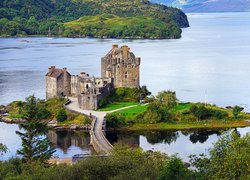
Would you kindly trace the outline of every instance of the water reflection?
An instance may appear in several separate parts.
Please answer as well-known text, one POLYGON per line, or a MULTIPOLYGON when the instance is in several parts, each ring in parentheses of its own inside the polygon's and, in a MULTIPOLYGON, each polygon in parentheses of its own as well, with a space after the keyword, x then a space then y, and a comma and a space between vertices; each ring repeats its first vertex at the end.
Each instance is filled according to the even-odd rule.
POLYGON ((235 131, 240 135, 244 135, 248 132, 250 132, 250 126, 245 128, 240 128, 219 130, 207 130, 173 131, 157 131, 135 132, 108 132, 107 135, 108 140, 113 144, 123 144, 135 147, 140 147, 145 150, 149 150, 158 151, 169 154, 177 154, 182 158, 187 161, 189 160, 188 156, 191 154, 195 154, 208 153, 209 148, 211 148, 213 144, 217 141, 220 136, 228 132, 235 131))
POLYGON ((88 132, 80 131, 76 132, 72 131, 59 131, 49 130, 47 134, 48 137, 53 146, 55 147, 57 151, 55 154, 58 154, 61 158, 61 156, 66 157, 64 156, 70 157, 74 155, 74 153, 84 153, 91 154, 93 150, 89 144, 90 142, 90 137, 88 132))

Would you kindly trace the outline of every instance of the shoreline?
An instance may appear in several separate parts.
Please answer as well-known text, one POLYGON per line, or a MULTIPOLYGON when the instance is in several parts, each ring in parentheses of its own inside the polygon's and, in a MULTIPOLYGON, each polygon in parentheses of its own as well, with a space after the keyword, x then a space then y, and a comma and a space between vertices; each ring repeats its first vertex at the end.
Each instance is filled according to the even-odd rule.
MULTIPOLYGON (((73 37, 59 36, 53 36, 49 37, 46 35, 28 35, 24 36, 0 36, 0 40, 2 38, 47 38, 49 39, 64 38, 77 39, 75 38, 88 39, 99 39, 106 40, 110 39, 113 40, 111 39, 115 40, 113 39, 122 40, 160 40, 177 39, 181 39, 182 37, 182 36, 178 38, 163 38, 165 37, 159 38, 148 38, 132 37, 121 38, 117 37, 116 38, 106 37, 91 37, 77 36, 73 37)), ((184 27, 187 28, 189 27, 184 27)), ((182 27, 181 29, 183 29, 182 27)), ((30 43, 29 41, 28 43, 30 43)))
POLYGON ((168 123, 148 124, 136 124, 129 126, 116 129, 116 131, 154 131, 173 130, 177 130, 175 131, 182 130, 199 130, 220 129, 247 127, 249 127, 250 126, 250 122, 246 121, 234 121, 230 122, 210 122, 205 124, 197 123, 177 123, 179 124, 168 123))
MULTIPOLYGON (((84 125, 72 124, 71 126, 63 125, 59 125, 55 123, 49 123, 53 121, 53 120, 48 122, 48 128, 52 130, 59 130, 64 131, 62 130, 71 131, 77 131, 79 130, 88 132, 89 131, 91 127, 86 125, 84 125)), ((17 124, 17 125, 25 121, 25 120, 20 118, 12 119, 2 115, 0 115, 0 122, 2 122, 8 124, 17 124)))
MULTIPOLYGON (((157 131, 172 130, 176 131, 183 130, 203 130, 222 129, 248 127, 250 126, 250 122, 246 121, 234 121, 230 122, 207 122, 206 124, 200 123, 180 123, 176 124, 172 123, 168 123, 148 124, 135 124, 130 126, 122 127, 121 128, 106 130, 111 132, 114 131, 157 131)), ((53 124, 48 123, 49 130, 50 129, 54 130, 58 130, 75 131, 84 131, 88 132, 90 130, 90 126, 85 126, 73 124, 70 126, 63 125, 53 124)), ((9 124, 19 124, 25 120, 21 119, 12 119, 0 115, 0 122, 6 123, 9 124)))

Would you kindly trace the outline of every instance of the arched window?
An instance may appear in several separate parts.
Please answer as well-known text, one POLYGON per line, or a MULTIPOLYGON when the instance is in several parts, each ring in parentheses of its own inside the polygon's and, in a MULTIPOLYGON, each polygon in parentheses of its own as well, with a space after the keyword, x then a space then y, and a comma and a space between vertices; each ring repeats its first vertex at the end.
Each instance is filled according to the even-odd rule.
POLYGON ((89 87, 88 83, 86 86, 86 89, 90 88, 89 87))
POLYGON ((125 72, 125 79, 129 78, 128 77, 128 72, 125 72))

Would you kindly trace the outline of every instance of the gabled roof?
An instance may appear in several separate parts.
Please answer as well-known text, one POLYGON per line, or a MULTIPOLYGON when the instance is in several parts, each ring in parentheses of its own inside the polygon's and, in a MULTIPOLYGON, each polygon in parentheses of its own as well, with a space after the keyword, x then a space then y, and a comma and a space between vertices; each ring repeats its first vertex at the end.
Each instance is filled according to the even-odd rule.
POLYGON ((50 69, 48 73, 45 75, 49 77, 57 78, 63 74, 63 70, 62 69, 54 68, 55 69, 50 69))

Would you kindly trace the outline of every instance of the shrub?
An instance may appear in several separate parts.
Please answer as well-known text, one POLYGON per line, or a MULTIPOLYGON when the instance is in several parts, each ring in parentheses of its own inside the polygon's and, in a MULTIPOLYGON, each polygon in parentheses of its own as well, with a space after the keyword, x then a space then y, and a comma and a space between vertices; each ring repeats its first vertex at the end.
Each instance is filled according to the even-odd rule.
POLYGON ((238 106, 234 106, 233 111, 234 118, 236 118, 237 119, 239 114, 241 113, 242 110, 243 112, 244 108, 238 106))
POLYGON ((106 123, 107 127, 113 128, 117 128, 123 126, 121 125, 125 124, 125 118, 122 114, 118 113, 109 113, 111 114, 107 114, 106 119, 106 123))
POLYGON ((201 105, 194 105, 190 108, 190 112, 197 118, 200 120, 203 120, 209 118, 211 115, 209 109, 206 108, 204 104, 199 104, 201 105))
POLYGON ((162 122, 169 120, 170 116, 169 109, 166 105, 156 102, 149 104, 148 108, 147 108, 146 112, 145 112, 141 114, 136 117, 137 120, 136 121, 140 123, 150 123, 152 124, 162 122))
POLYGON ((56 117, 57 121, 62 122, 63 122, 67 119, 67 115, 65 109, 60 109, 57 114, 56 117))
POLYGON ((37 114, 37 118, 40 119, 48 119, 51 115, 50 111, 47 110, 47 109, 43 107, 44 108, 40 108, 37 114))
POLYGON ((188 169, 184 164, 181 159, 176 157, 171 157, 169 161, 168 160, 162 170, 158 179, 161 180, 168 180, 166 179, 173 180, 181 180, 188 179, 189 174, 189 170, 188 169))
POLYGON ((228 113, 224 111, 216 110, 213 112, 213 116, 219 119, 222 119, 228 116, 228 113))

